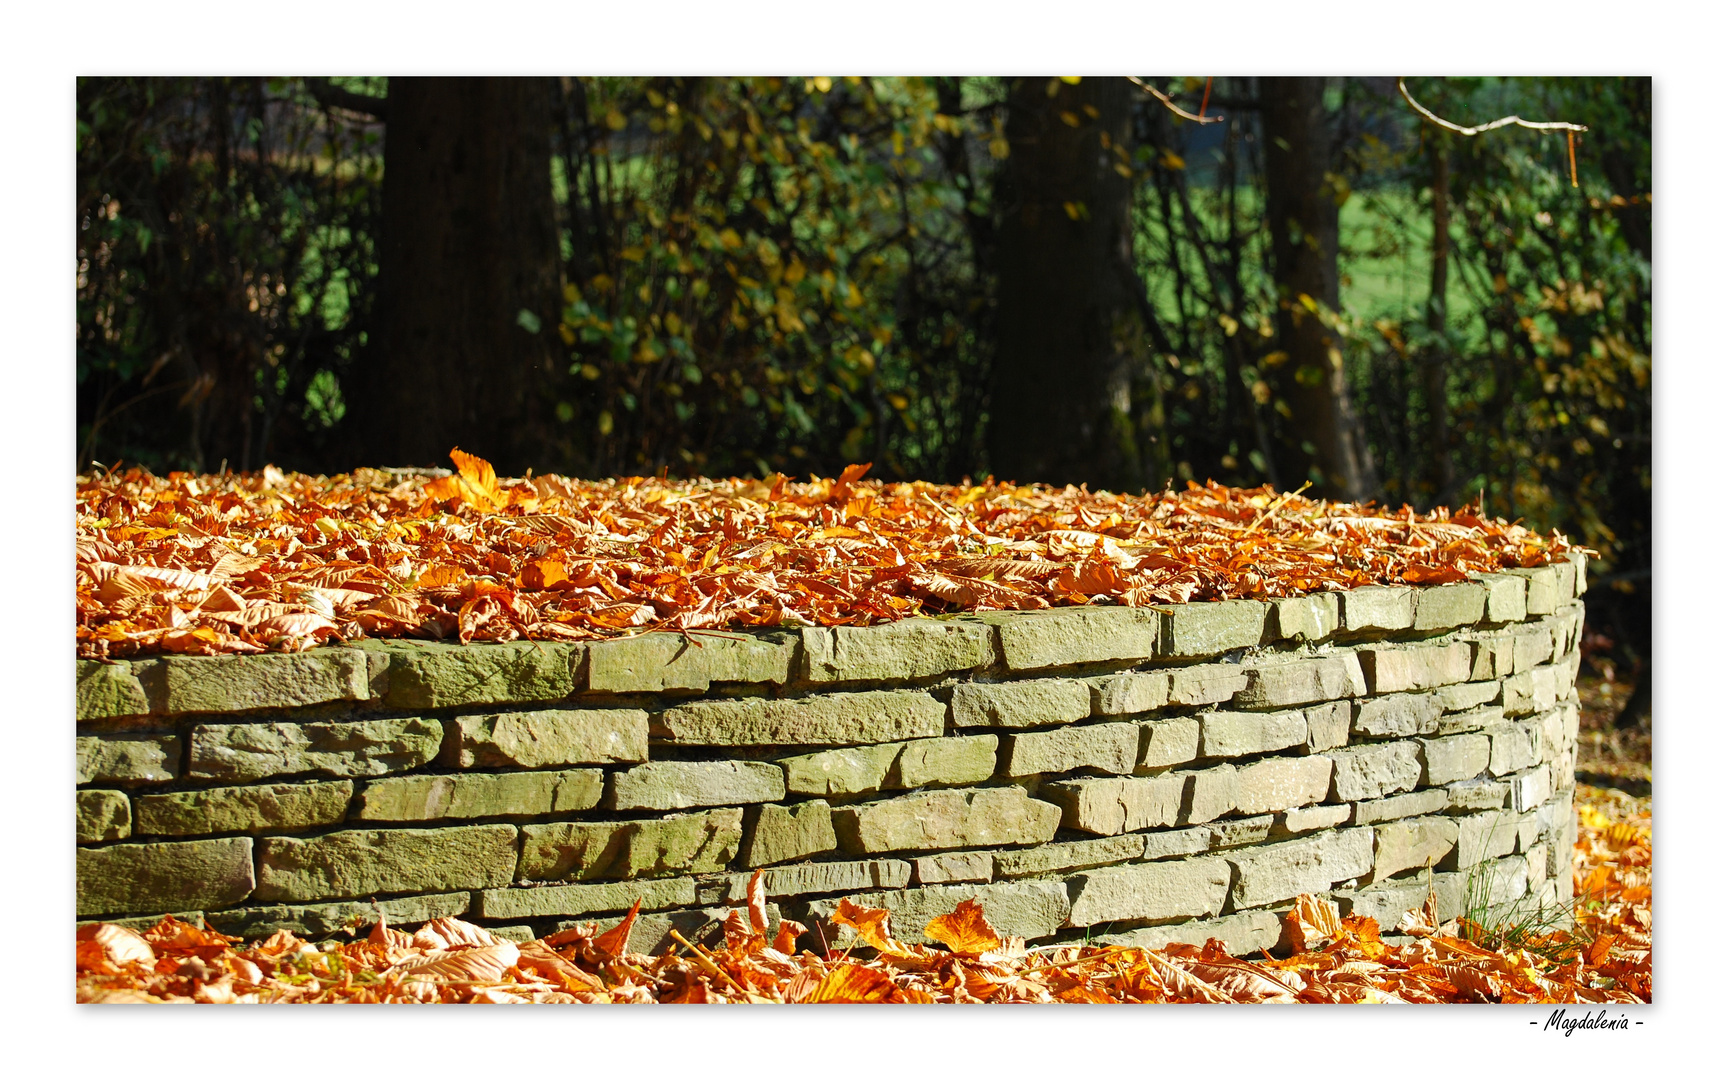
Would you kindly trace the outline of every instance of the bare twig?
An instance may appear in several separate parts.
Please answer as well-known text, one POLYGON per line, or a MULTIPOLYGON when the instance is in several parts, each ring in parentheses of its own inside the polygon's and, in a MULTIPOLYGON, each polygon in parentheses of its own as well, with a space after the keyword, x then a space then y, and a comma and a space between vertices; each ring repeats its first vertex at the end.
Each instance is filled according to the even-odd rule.
MULTIPOLYGON (((1156 98, 1172 112, 1182 118, 1199 123, 1206 124, 1221 122, 1224 116, 1207 117, 1190 113, 1180 107, 1167 95, 1156 89, 1137 77, 1129 75, 1127 79, 1156 98)), ((1206 96, 1209 97, 1210 85, 1209 79, 1206 96)), ((1203 100, 1202 113, 1205 106, 1203 100)))
POLYGON ((1429 121, 1446 130, 1465 136, 1473 136, 1505 126, 1513 125, 1535 130, 1559 130, 1571 133, 1581 133, 1589 130, 1587 126, 1560 121, 1550 122, 1532 122, 1515 115, 1506 116, 1488 123, 1471 127, 1464 127, 1444 120, 1418 103, 1407 90, 1404 77, 1398 79, 1399 92, 1414 111, 1429 121))

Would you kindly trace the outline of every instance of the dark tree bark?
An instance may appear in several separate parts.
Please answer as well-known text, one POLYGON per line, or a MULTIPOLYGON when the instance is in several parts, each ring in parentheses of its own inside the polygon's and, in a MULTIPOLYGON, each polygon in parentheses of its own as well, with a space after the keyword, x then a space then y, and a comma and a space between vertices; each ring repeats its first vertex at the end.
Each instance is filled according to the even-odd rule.
POLYGON ((1011 147, 996 189, 1002 217, 996 237, 997 298, 994 359, 987 441, 991 468, 998 477, 1022 482, 1083 483, 1135 492, 1164 477, 1150 478, 1132 414, 1132 371, 1145 358, 1147 330, 1134 289, 1130 180, 1117 172, 1117 152, 1131 136, 1130 84, 1124 79, 1088 78, 1075 85, 1030 77, 1014 79, 1009 90, 1006 135, 1011 147))
POLYGON ((1276 392, 1290 410, 1282 418, 1275 446, 1278 476, 1290 488, 1306 478, 1314 481, 1317 494, 1333 498, 1360 499, 1375 496, 1379 486, 1350 397, 1337 339, 1302 297, 1322 309, 1337 311, 1339 299, 1338 252, 1338 205, 1327 172, 1330 155, 1330 131, 1323 104, 1324 79, 1315 77, 1261 78, 1260 83, 1267 180, 1267 217, 1271 230, 1274 277, 1279 291, 1278 338, 1286 359, 1274 368, 1276 392))
POLYGON ((1432 217, 1433 233, 1430 252, 1430 288, 1426 324, 1435 339, 1422 353, 1424 392, 1428 407, 1430 481, 1433 505, 1450 504, 1454 482, 1447 391, 1447 366, 1450 356, 1444 341, 1448 314, 1447 297, 1451 251, 1450 239, 1450 169, 1451 139, 1444 131, 1432 135, 1432 217))
POLYGON ((545 389, 556 376, 560 270, 551 179, 552 82, 537 78, 391 78, 388 91, 379 294, 379 335, 370 348, 357 426, 363 460, 376 465, 445 465, 453 445, 491 460, 503 475, 545 466, 548 424, 545 389))

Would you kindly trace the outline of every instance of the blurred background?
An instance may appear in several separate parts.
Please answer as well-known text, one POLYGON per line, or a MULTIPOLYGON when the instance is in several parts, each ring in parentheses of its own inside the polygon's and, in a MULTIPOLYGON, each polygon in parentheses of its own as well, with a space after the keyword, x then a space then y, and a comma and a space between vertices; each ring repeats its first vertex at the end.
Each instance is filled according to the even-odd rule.
POLYGON ((1135 492, 1206 480, 1427 508, 1470 504, 1595 548, 1583 693, 1605 763, 1647 750, 1651 591, 1651 81, 1647 78, 1410 78, 1414 100, 1460 126, 1513 115, 1589 126, 1570 153, 1566 133, 1506 126, 1467 137, 1421 118, 1389 78, 1125 78, 80 78, 77 90, 77 466, 202 471, 447 465, 452 445, 488 458, 505 474, 835 475, 848 462, 874 462, 873 477, 1071 483, 1135 492))

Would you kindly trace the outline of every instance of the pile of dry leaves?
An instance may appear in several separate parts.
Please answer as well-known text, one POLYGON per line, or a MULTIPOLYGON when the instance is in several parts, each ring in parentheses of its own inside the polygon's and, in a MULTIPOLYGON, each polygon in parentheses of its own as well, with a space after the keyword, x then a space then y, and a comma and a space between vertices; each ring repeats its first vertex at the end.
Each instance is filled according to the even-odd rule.
POLYGON ((770 940, 760 870, 752 882, 747 903, 727 917, 724 945, 710 949, 688 941, 656 958, 627 949, 636 911, 605 933, 592 924, 519 945, 459 919, 438 919, 411 935, 380 923, 360 942, 314 946, 285 931, 253 945, 167 918, 143 935, 108 923, 78 931, 77 998, 80 1002, 120 1002, 819 1003, 1110 1002, 1185 1003, 1393 1003, 1401 1002, 1632 1003, 1651 1001, 1649 803, 1580 787, 1576 925, 1571 930, 1486 930, 1468 923, 1437 926, 1432 907, 1407 914, 1398 929, 1411 943, 1386 943, 1372 918, 1339 918, 1335 907, 1304 895, 1285 919, 1296 952, 1284 959, 1235 960, 1212 941, 1203 948, 1176 944, 1157 950, 1073 945, 1032 949, 996 934, 970 899, 924 928, 945 949, 903 944, 892 936, 887 913, 842 902, 835 920, 853 928, 866 949, 822 955, 793 951, 799 924, 784 921, 770 940))
POLYGON ((80 657, 296 650, 333 639, 406 636, 461 640, 581 640, 658 629, 693 631, 760 626, 866 624, 942 612, 1286 596, 1373 583, 1457 581, 1467 573, 1549 563, 1572 551, 1566 540, 1466 512, 1419 514, 1213 485, 1139 496, 996 483, 968 487, 864 480, 868 465, 848 467, 837 480, 572 480, 550 476, 500 481, 485 461, 455 450, 456 473, 438 479, 370 469, 328 479, 266 470, 245 475, 158 477, 137 469, 79 478, 77 500, 77 642, 80 657))

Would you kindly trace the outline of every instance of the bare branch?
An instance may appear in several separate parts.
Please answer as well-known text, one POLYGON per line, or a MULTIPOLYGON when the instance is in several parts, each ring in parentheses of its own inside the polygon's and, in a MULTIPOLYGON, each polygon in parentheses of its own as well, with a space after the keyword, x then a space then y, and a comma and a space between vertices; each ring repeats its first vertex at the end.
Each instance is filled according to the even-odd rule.
POLYGON ((1525 120, 1515 115, 1507 116, 1488 123, 1471 127, 1464 127, 1444 120, 1418 103, 1407 90, 1404 77, 1399 77, 1397 85, 1400 93, 1413 110, 1429 121, 1446 130, 1465 136, 1473 136, 1505 126, 1513 125, 1535 130, 1559 130, 1576 133, 1589 131, 1587 126, 1565 122, 1534 122, 1525 120))
POLYGON ((386 99, 357 93, 334 86, 328 77, 304 77, 303 81, 307 90, 320 105, 329 108, 339 108, 369 116, 380 121, 386 121, 386 99))
POLYGON ((1221 122, 1224 116, 1206 117, 1187 112, 1176 104, 1169 96, 1156 89, 1137 77, 1129 75, 1127 79, 1156 98, 1172 112, 1178 116, 1197 123, 1206 124, 1221 122))

